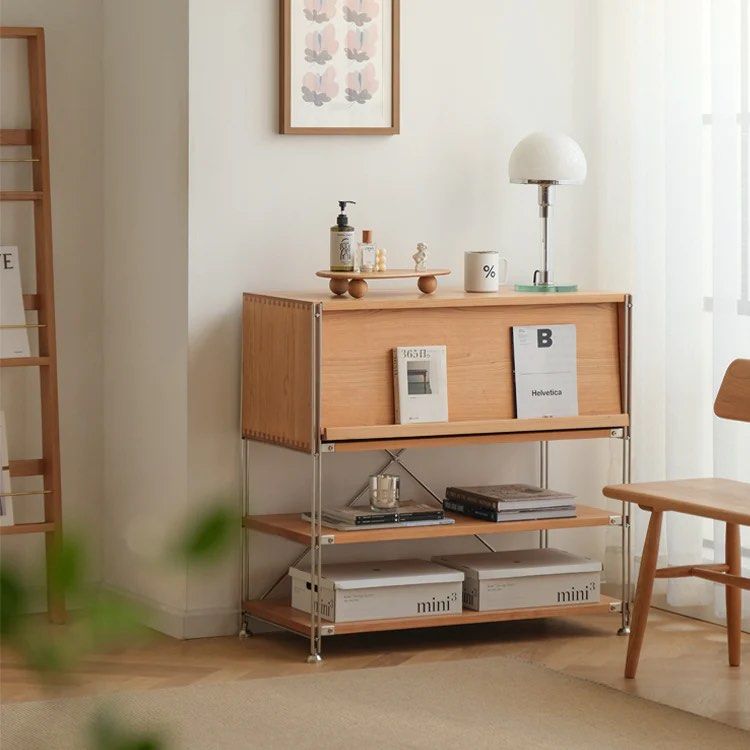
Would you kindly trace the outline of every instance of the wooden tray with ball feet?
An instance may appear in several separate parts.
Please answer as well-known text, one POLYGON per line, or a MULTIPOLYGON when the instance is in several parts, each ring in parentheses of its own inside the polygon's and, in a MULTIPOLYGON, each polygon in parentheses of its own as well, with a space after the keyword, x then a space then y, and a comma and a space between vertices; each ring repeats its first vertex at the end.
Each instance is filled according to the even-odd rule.
POLYGON ((417 278, 417 285, 420 291, 425 294, 432 294, 437 288, 438 283, 436 277, 451 274, 450 269, 426 269, 422 271, 416 271, 408 269, 393 269, 393 270, 365 272, 331 271, 317 271, 316 276, 329 279, 329 288, 334 295, 344 295, 348 292, 354 298, 363 298, 368 291, 368 280, 411 278, 417 278))

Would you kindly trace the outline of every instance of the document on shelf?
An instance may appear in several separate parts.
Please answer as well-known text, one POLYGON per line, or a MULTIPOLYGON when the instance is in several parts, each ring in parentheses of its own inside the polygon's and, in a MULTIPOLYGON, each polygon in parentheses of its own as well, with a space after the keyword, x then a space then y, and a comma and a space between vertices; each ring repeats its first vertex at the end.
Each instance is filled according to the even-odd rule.
POLYGON ((516 415, 518 419, 578 416, 576 325, 572 324, 556 325, 512 326, 515 383, 516 415))

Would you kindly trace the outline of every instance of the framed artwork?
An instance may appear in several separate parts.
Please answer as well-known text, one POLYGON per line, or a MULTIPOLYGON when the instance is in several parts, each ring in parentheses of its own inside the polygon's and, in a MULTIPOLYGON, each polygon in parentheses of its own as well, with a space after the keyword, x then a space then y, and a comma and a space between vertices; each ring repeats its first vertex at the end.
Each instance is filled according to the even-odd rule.
POLYGON ((387 135, 399 133, 400 99, 399 43, 400 0, 280 0, 281 9, 280 30, 280 133, 285 134, 340 134, 387 135))

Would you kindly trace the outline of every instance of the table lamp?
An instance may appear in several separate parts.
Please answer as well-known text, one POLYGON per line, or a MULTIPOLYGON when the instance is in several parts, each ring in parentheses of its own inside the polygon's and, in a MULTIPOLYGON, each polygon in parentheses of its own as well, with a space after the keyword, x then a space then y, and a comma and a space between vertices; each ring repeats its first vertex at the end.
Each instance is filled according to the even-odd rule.
POLYGON ((558 284, 552 280, 549 234, 549 209, 553 202, 553 185, 582 184, 586 178, 587 166, 586 159, 580 146, 570 137, 561 133, 536 132, 527 136, 516 145, 509 159, 509 177, 511 183, 524 184, 534 184, 538 186, 539 215, 541 219, 541 240, 543 255, 543 268, 534 272, 532 284, 516 284, 516 290, 526 292, 554 292, 577 291, 577 284, 558 284))

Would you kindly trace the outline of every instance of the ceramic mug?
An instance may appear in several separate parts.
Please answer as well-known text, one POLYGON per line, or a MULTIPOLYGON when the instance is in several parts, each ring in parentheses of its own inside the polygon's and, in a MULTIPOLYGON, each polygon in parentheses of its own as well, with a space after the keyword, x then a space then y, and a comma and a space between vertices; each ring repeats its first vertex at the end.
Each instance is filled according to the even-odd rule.
POLYGON ((505 258, 500 258, 498 251, 465 251, 464 284, 466 292, 498 292, 500 285, 507 282, 509 268, 509 261, 505 258), (503 266, 502 274, 499 267, 502 262, 503 266))

